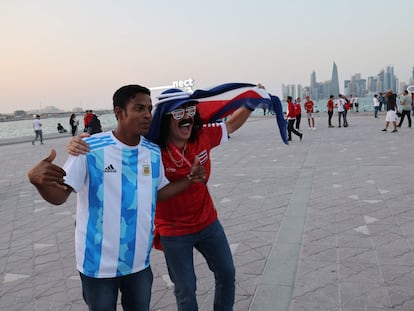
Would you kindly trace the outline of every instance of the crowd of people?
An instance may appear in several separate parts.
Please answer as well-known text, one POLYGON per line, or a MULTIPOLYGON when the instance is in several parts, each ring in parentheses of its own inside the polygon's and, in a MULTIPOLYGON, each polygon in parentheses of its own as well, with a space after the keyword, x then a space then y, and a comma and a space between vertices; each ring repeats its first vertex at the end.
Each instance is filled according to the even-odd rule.
MULTIPOLYGON (((84 115, 83 120, 84 127, 83 132, 90 134, 90 135, 102 132, 102 128, 101 123, 97 115, 91 110, 86 110, 84 115)), ((35 135, 34 139, 31 142, 33 146, 39 138, 40 144, 44 144, 43 139, 43 132, 42 128, 43 124, 40 120, 40 115, 38 114, 33 116, 34 118, 32 122, 32 125, 35 135)), ((77 118, 75 113, 71 113, 69 120, 70 132, 73 137, 78 134, 79 122, 77 118)), ((57 123, 56 129, 58 133, 67 133, 68 131, 61 123, 57 123)))
MULTIPOLYGON (((408 122, 408 127, 411 128, 411 112, 414 117, 414 93, 410 94, 407 89, 399 96, 391 90, 384 93, 375 94, 373 98, 374 118, 379 118, 378 113, 384 109, 387 111, 385 119, 385 127, 381 131, 387 132, 390 124, 393 126, 392 133, 398 132, 398 128, 400 128, 406 116, 408 122), (400 123, 397 124, 398 118, 400 123)), ((340 94, 336 99, 334 95, 330 95, 326 103, 326 109, 328 116, 328 128, 335 128, 332 119, 336 108, 338 119, 338 127, 348 127, 348 111, 352 109, 355 112, 359 112, 359 98, 351 95, 348 99, 345 95, 340 94)), ((298 96, 294 102, 291 96, 287 96, 286 100, 287 104, 285 117, 288 124, 287 130, 288 132, 288 140, 292 142, 292 133, 298 137, 302 142, 303 134, 300 130, 300 126, 302 111, 301 100, 298 96)), ((315 120, 314 116, 315 110, 315 105, 309 96, 305 96, 306 100, 303 107, 306 113, 309 128, 315 131, 315 120)))

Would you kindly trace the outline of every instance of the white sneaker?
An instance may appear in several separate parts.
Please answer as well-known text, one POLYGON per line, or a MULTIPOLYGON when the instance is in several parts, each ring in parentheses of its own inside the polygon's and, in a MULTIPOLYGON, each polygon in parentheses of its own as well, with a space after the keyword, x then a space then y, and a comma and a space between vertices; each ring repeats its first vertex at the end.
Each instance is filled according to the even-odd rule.
POLYGON ((316 130, 315 126, 314 128, 313 126, 312 130, 316 130))

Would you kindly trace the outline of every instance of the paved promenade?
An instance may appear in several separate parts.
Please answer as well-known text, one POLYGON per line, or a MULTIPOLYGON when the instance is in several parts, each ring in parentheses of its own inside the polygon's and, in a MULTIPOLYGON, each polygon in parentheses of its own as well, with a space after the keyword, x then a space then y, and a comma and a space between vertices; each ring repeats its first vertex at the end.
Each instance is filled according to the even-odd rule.
MULTIPOLYGON (((294 311, 317 310, 345 311, 414 310, 414 139, 414 129, 407 128, 407 122, 397 133, 381 132, 384 125, 384 114, 377 120, 370 115, 353 113, 349 117, 350 128, 328 128, 325 113, 316 118, 316 131, 308 130, 307 119, 302 119, 303 142, 295 136, 289 147, 282 143, 277 132, 274 119, 270 117, 253 117, 225 144, 212 152, 212 175, 209 186, 231 246, 237 271, 235 311, 294 311)), ((27 179, 27 170, 48 154, 52 147, 58 151, 57 163, 62 165, 66 158, 65 147, 69 137, 45 140, 45 145, 32 146, 30 142, 0 145, 0 156, 2 171, 0 178, 0 311, 86 311, 81 292, 79 276, 75 268, 74 247, 74 218, 76 199, 74 194, 63 206, 52 206, 42 199, 27 179)), ((176 311, 173 286, 168 276, 163 254, 155 249, 152 254, 154 281, 151 310, 176 311)), ((214 279, 201 256, 195 252, 195 262, 198 281, 197 291, 200 311, 213 311, 214 279)))

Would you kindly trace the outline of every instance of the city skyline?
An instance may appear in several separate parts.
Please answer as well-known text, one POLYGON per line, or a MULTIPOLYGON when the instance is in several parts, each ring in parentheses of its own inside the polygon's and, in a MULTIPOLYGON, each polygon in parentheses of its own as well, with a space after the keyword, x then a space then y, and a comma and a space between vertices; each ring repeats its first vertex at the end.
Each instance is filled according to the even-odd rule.
POLYGON ((308 95, 317 100, 326 99, 332 94, 335 98, 340 94, 348 96, 354 95, 360 97, 370 96, 376 94, 383 93, 390 89, 397 93, 401 93, 409 87, 414 88, 414 65, 412 68, 411 75, 407 81, 400 81, 399 77, 394 74, 394 67, 390 65, 382 69, 380 69, 376 75, 367 76, 365 80, 363 76, 360 72, 354 74, 348 79, 343 80, 343 84, 342 89, 339 85, 337 64, 333 61, 331 80, 326 80, 322 82, 318 82, 316 70, 311 71, 309 85, 302 86, 302 84, 282 84, 282 95, 284 99, 286 96, 299 97, 304 97, 308 95))
POLYGON ((176 1, 172 6, 162 1, 142 2, 131 0, 116 2, 111 0, 69 1, 42 0, 38 1, 0 1, 0 34, 2 38, 2 56, 0 60, 0 113, 11 113, 16 110, 32 110, 50 106, 66 110, 77 107, 84 109, 111 109, 113 92, 122 85, 134 83, 150 87, 171 85, 173 81, 193 79, 195 89, 230 82, 262 83, 271 94, 282 96, 282 83, 308 85, 310 73, 315 70, 319 81, 332 80, 332 62, 337 63, 339 84, 342 91, 345 81, 358 72, 364 76, 376 76, 380 68, 393 67, 394 73, 402 81, 407 81, 412 72, 414 43, 406 35, 412 28, 412 13, 414 9, 414 1, 406 0, 387 1, 383 0, 294 1, 281 3, 268 0, 259 0, 253 3, 247 0, 198 2, 187 0, 176 1), (388 24, 390 8, 393 10, 392 25, 388 24))

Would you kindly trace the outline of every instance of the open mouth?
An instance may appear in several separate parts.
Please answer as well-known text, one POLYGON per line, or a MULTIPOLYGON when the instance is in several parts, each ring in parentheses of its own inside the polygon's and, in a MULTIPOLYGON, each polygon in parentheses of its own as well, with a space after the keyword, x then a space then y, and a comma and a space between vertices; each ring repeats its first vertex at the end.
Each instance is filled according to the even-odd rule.
POLYGON ((191 127, 193 123, 192 119, 184 119, 186 120, 182 120, 178 123, 178 127, 183 134, 189 134, 191 130, 191 127))

